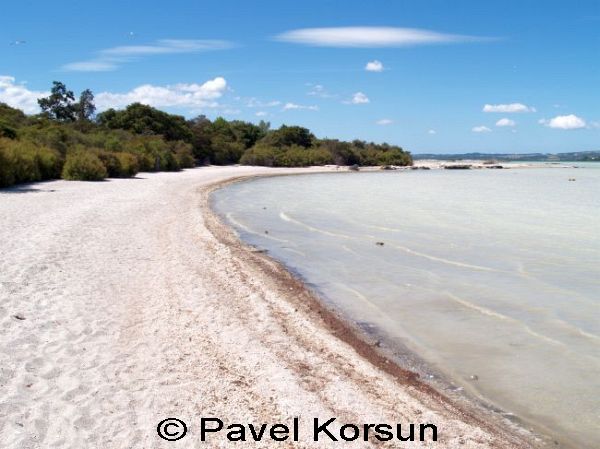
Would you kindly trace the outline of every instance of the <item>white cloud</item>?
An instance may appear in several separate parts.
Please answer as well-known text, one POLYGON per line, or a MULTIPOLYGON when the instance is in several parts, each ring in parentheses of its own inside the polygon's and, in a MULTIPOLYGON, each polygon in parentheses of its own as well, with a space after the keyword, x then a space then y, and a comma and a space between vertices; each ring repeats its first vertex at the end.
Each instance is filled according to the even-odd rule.
POLYGON ((383 125, 383 126, 392 124, 393 122, 393 120, 389 119, 385 118, 387 119, 382 119, 377 121, 376 124, 379 125, 383 125))
POLYGON ((350 101, 346 101, 343 103, 350 104, 366 104, 370 102, 369 98, 363 93, 361 92, 358 92, 354 93, 351 100, 350 101))
POLYGON ((207 107, 212 108, 220 106, 215 100, 221 97, 227 88, 227 83, 225 79, 221 77, 217 77, 202 84, 198 84, 194 83, 190 84, 182 83, 173 85, 161 86, 156 86, 148 84, 139 86, 126 93, 116 93, 104 92, 98 93, 95 97, 95 101, 99 110, 124 107, 132 103, 137 102, 156 107, 203 108, 207 107))
POLYGON ((276 40, 287 42, 316 46, 341 47, 397 47, 432 44, 468 42, 490 40, 487 38, 450 34, 421 29, 390 27, 334 27, 330 28, 310 28, 291 30, 276 36, 276 40))
POLYGON ((496 126, 499 127, 512 127, 516 126, 516 122, 513 120, 506 118, 502 118, 496 122, 496 126))
POLYGON ((539 123, 551 128, 558 129, 567 130, 571 130, 585 128, 586 124, 585 120, 573 114, 569 114, 571 115, 557 116, 549 120, 541 119, 539 123))
POLYGON ((117 63, 112 62, 97 60, 91 60, 89 61, 85 61, 70 63, 62 66, 62 69, 68 71, 96 72, 99 72, 116 70, 118 67, 117 63))
POLYGON ((311 105, 309 106, 305 105, 301 105, 289 102, 284 105, 283 109, 284 111, 291 110, 309 110, 316 111, 319 109, 318 106, 311 105))
POLYGON ((431 135, 433 135, 437 134, 437 131, 433 129, 429 129, 427 133, 431 135))
POLYGON ((192 40, 162 39, 153 44, 147 45, 119 46, 102 50, 97 53, 97 56, 89 60, 73 62, 63 65, 62 69, 68 71, 83 71, 94 72, 114 70, 119 67, 120 64, 134 60, 144 56, 184 53, 192 53, 204 51, 227 49, 233 46, 230 42, 219 40, 192 40))
MULTIPOLYGON (((272 101, 262 101, 256 98, 253 97, 248 99, 244 100, 246 103, 246 107, 251 108, 264 108, 275 107, 281 105, 281 101, 274 100, 272 101)), ((238 97, 235 99, 239 100, 242 99, 238 97)))
POLYGON ((487 133, 492 131, 491 129, 487 127, 482 125, 483 126, 477 126, 472 128, 472 132, 477 133, 487 133))
MULTIPOLYGON (((142 85, 124 93, 101 92, 95 95, 95 103, 99 112, 110 108, 122 108, 132 103, 137 102, 160 108, 166 108, 170 107, 197 110, 201 108, 213 108, 222 107, 217 101, 227 90, 227 81, 222 77, 217 77, 202 84, 192 83, 185 83, 163 86, 156 86, 148 84, 142 85)), ((50 92, 30 91, 24 84, 15 82, 15 78, 10 76, 0 76, 0 102, 4 102, 13 107, 18 108, 29 114, 40 112, 37 102, 38 98, 48 96, 50 92)), ((233 109, 225 109, 223 113, 236 114, 240 111, 233 109)))
POLYGON ((12 107, 20 109, 28 114, 34 114, 40 112, 37 99, 43 97, 48 96, 49 92, 34 91, 28 90, 24 83, 16 83, 15 77, 7 76, 0 76, 0 101, 5 103, 12 107))
POLYGON ((483 108, 483 112, 506 113, 517 113, 532 112, 536 112, 536 109, 528 106, 521 103, 513 103, 509 104, 494 104, 496 105, 489 104, 485 104, 483 108))
POLYGON ((220 40, 189 40, 167 39, 162 39, 151 45, 119 46, 107 49, 101 51, 100 54, 105 56, 128 57, 160 54, 187 53, 223 49, 231 48, 232 44, 226 41, 220 40))
POLYGON ((242 111, 240 109, 234 108, 224 108, 221 113, 224 115, 237 115, 241 114, 242 111))
POLYGON ((375 60, 368 62, 365 67, 366 72, 367 71, 376 72, 381 72, 385 69, 384 68, 383 64, 379 61, 378 60, 375 60))
POLYGON ((312 96, 323 98, 334 98, 338 95, 334 95, 328 92, 323 85, 319 84, 317 84, 307 83, 306 85, 310 87, 310 89, 307 93, 307 95, 312 96))

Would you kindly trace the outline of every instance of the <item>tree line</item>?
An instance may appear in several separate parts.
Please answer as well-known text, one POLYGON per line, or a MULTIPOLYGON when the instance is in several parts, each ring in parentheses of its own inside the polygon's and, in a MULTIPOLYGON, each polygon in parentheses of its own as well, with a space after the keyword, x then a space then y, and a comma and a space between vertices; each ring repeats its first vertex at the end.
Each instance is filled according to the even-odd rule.
POLYGON ((318 139, 308 128, 283 125, 277 129, 271 129, 270 124, 264 121, 256 124, 239 120, 227 120, 220 117, 212 121, 202 115, 189 120, 179 115, 170 114, 147 105, 134 103, 121 110, 109 109, 97 115, 92 90, 86 89, 77 98, 63 83, 55 81, 49 96, 38 100, 41 113, 28 116, 21 111, 0 102, 0 187, 18 183, 60 178, 76 180, 99 180, 109 177, 132 177, 140 171, 174 171, 199 165, 218 165, 237 164, 279 167, 292 167, 333 164, 340 165, 412 165, 411 154, 397 146, 355 140, 350 142, 328 139, 318 139))

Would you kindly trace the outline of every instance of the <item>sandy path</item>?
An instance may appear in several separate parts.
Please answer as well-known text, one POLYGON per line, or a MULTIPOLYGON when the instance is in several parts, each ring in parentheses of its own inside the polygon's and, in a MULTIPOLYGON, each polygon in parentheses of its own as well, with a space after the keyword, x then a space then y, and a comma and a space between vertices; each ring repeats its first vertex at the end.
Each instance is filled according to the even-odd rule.
MULTIPOLYGON (((93 183, 54 181, 0 193, 0 448, 156 448, 231 447, 223 435, 211 437, 210 444, 200 442, 198 427, 200 416, 218 416, 228 423, 290 422, 295 415, 301 418, 301 440, 295 447, 371 447, 366 442, 312 442, 312 419, 335 417, 342 423, 435 423, 441 440, 436 443, 380 443, 381 447, 480 448, 530 447, 491 424, 480 426, 453 406, 390 376, 357 354, 354 347, 337 339, 313 309, 299 305, 294 285, 287 295, 262 265, 248 262, 242 250, 226 244, 213 233, 218 224, 200 208, 203 198, 199 188, 235 176, 277 171, 244 167, 208 168, 175 173, 141 174, 138 179, 93 183), (178 442, 165 442, 156 436, 156 423, 172 415, 188 422, 189 434, 178 442)), ((237 443, 254 447, 292 447, 291 443, 237 443)))

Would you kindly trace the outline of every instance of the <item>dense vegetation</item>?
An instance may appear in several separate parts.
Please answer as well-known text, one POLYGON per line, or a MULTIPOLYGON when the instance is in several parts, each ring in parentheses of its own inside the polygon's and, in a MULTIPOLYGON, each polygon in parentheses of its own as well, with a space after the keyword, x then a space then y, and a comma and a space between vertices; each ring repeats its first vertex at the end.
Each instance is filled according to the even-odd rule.
POLYGON ((211 121, 202 115, 189 121, 181 116, 167 113, 146 105, 135 103, 122 110, 109 109, 95 116, 94 96, 90 90, 82 91, 77 102, 73 92, 60 82, 54 82, 50 95, 38 100, 42 113, 28 117, 21 111, 0 102, 0 188, 18 183, 60 178, 75 180, 101 180, 107 177, 130 177, 141 171, 173 171, 204 164, 241 164, 286 167, 333 164, 342 165, 412 165, 411 154, 396 146, 358 141, 346 142, 329 139, 317 139, 308 129, 297 126, 284 126, 271 131, 269 123, 262 121, 258 124, 236 120, 230 121, 221 118, 211 121))

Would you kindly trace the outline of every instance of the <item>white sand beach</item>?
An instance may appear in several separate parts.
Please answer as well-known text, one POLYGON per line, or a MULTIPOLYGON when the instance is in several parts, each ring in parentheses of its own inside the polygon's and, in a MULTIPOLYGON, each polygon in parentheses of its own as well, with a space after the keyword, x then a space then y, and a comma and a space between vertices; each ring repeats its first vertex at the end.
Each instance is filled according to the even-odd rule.
POLYGON ((531 435, 518 431, 490 413, 454 403, 362 344, 277 264, 240 244, 207 208, 208 191, 213 184, 240 176, 311 171, 316 169, 277 169, 246 167, 204 167, 177 173, 141 173, 134 179, 115 179, 96 183, 57 181, 26 185, 0 191, 0 448, 169 448, 232 447, 222 434, 211 436, 210 441, 202 444, 198 430, 200 417, 219 417, 228 423, 287 423, 300 416, 301 441, 279 443, 269 440, 236 444, 251 447, 301 447, 502 448, 535 448, 531 435), (339 423, 434 423, 440 433, 438 442, 311 442, 312 419, 336 417, 339 423), (175 443, 158 438, 155 426, 167 417, 177 417, 188 423, 188 435, 175 443))

